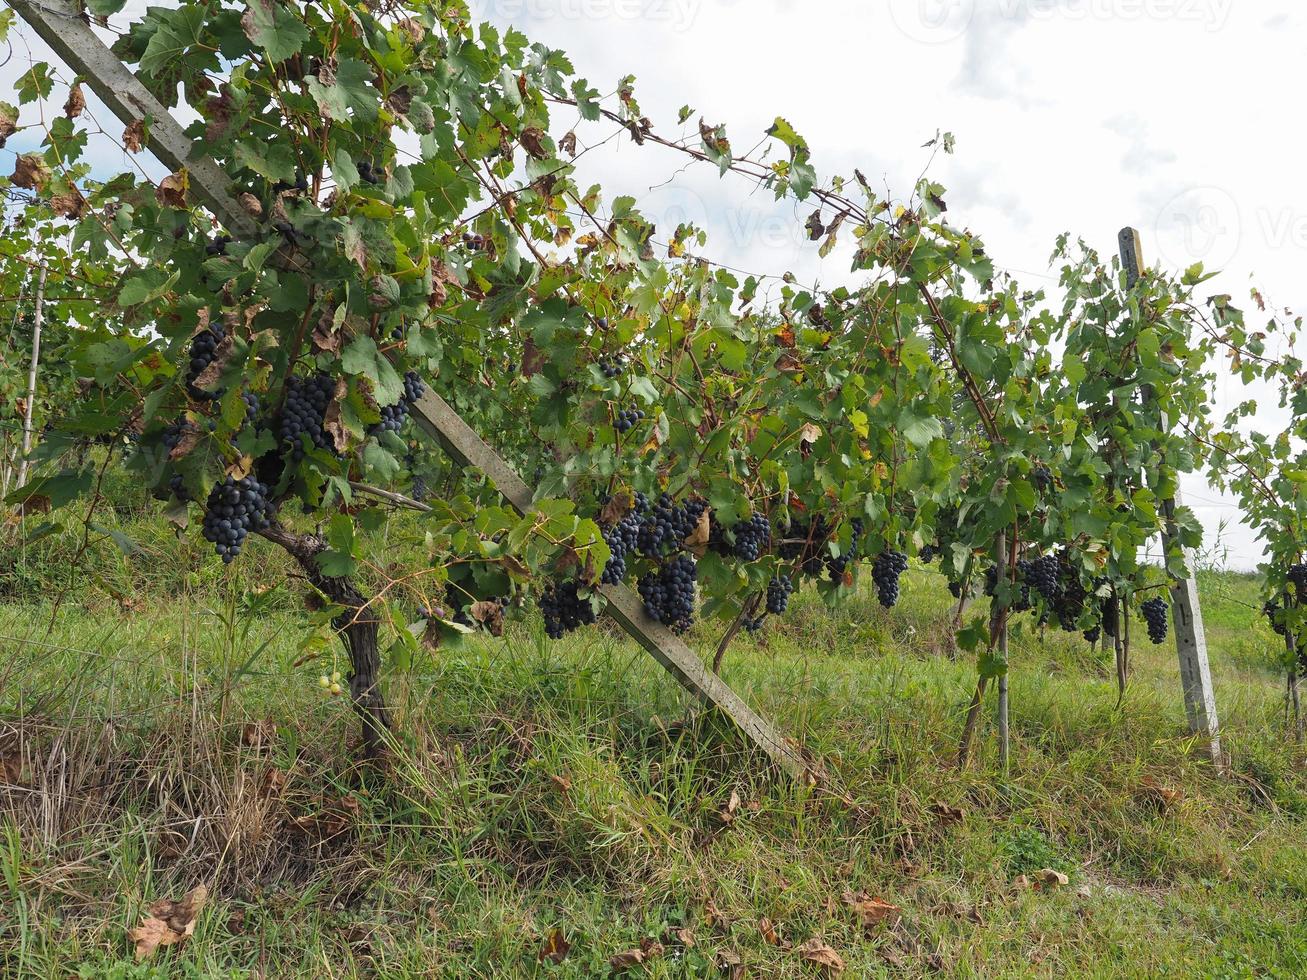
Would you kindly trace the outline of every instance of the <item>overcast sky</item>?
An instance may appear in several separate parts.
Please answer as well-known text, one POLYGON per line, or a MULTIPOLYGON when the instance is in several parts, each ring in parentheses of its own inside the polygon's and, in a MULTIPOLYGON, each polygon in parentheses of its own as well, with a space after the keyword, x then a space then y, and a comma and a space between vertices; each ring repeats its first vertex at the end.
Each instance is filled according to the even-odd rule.
MULTIPOLYGON (((841 0, 471 0, 473 15, 568 51, 580 73, 605 94, 630 73, 643 109, 661 135, 678 135, 677 111, 686 104, 709 123, 725 123, 737 151, 751 147, 779 114, 808 139, 819 173, 850 173, 855 166, 894 197, 906 198, 924 167, 946 188, 950 219, 983 235, 997 264, 1031 286, 1053 286, 1047 261, 1057 235, 1067 230, 1110 255, 1120 227, 1130 223, 1142 231, 1146 260, 1177 268, 1199 261, 1226 270, 1210 291, 1231 293, 1242 306, 1255 283, 1276 306, 1307 310, 1307 287, 1301 277, 1307 253, 1307 187, 1301 177, 1303 137, 1283 117, 1288 96, 1300 94, 1307 11, 1285 0, 841 0), (934 157, 922 146, 940 130, 956 134, 956 154, 934 157)), ((714 170, 691 167, 678 154, 617 139, 583 157, 583 175, 615 193, 633 193, 666 234, 687 217, 705 226, 712 236, 706 257, 750 272, 778 274, 792 269, 803 282, 831 286, 848 280, 847 252, 820 259, 801 231, 808 209, 777 204, 739 180, 718 181, 714 170)), ((1199 477, 1187 482, 1190 502, 1214 534, 1220 520, 1238 517, 1199 477)), ((1245 529, 1226 533, 1232 566, 1254 565, 1261 551, 1245 529)), ((1245 397, 1237 382, 1221 382, 1216 395, 1223 406, 1245 397)), ((2 85, 28 57, 21 39, 10 64, 0 71, 2 85)), ((585 126, 581 143, 595 143, 607 131, 585 126)), ((120 168, 120 154, 103 149, 105 168, 120 168)), ((19 28, 36 53, 39 43, 19 28)))

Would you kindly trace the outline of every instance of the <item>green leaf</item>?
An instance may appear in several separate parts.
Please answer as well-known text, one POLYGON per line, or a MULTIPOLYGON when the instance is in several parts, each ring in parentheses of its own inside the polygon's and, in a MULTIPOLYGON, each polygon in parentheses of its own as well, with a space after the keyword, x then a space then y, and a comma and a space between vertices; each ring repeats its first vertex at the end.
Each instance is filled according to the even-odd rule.
POLYGON ((365 376, 371 383, 379 405, 383 406, 395 404, 402 394, 403 384, 400 377, 386 356, 378 348, 371 336, 363 336, 354 340, 343 352, 341 362, 344 369, 348 374, 365 376))
POLYGON ((325 575, 335 578, 350 577, 356 570, 357 566, 353 556, 355 540, 353 520, 348 515, 339 513, 332 516, 326 536, 327 543, 331 546, 317 555, 315 559, 325 575))
POLYGON ((247 16, 241 20, 249 39, 264 48, 272 62, 277 63, 299 52, 309 36, 307 29, 296 16, 273 0, 249 0, 247 16))

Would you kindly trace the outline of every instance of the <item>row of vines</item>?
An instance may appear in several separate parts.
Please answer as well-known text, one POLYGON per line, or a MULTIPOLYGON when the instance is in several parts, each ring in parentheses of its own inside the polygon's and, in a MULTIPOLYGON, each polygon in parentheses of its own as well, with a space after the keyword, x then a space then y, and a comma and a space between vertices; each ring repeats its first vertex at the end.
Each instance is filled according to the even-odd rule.
MULTIPOLYGON (((0 351, 2 425, 19 418, 28 317, 39 270, 50 280, 47 314, 59 352, 43 379, 37 479, 8 496, 29 535, 92 516, 105 468, 123 465, 166 503, 166 517, 237 566, 261 539, 286 549, 303 567, 356 663, 350 685, 374 750, 390 724, 373 662, 381 644, 400 670, 423 651, 537 606, 555 639, 598 620, 602 584, 631 583, 649 616, 680 632, 707 618, 729 629, 763 630, 805 584, 839 604, 869 572, 882 605, 894 606, 910 556, 939 565, 957 597, 957 646, 975 653, 980 672, 959 755, 966 762, 989 683, 1005 683, 1010 629, 1056 627, 1113 646, 1122 691, 1128 681, 1130 623, 1137 611, 1155 643, 1166 636, 1168 581, 1186 575, 1184 549, 1202 543, 1194 515, 1179 508, 1161 567, 1139 557, 1162 530, 1180 475, 1203 470, 1235 493, 1269 546, 1267 613, 1297 662, 1307 588, 1300 489, 1307 481, 1307 391, 1291 345, 1298 323, 1272 314, 1255 330, 1227 297, 1199 298, 1207 272, 1148 270, 1136 284, 1078 240, 1057 241, 1058 286, 1053 299, 998 271, 979 236, 948 221, 944 188, 926 178, 902 201, 879 194, 862 174, 820 176, 804 137, 779 117, 751 157, 735 156, 729 132, 684 110, 671 137, 642 113, 632 78, 603 93, 578 75, 563 52, 472 22, 460 0, 368 3, 199 0, 116 25, 116 51, 222 167, 260 236, 240 239, 201 208, 187 171, 150 179, 148 124, 119 133, 88 109, 80 80, 54 65, 31 63, 0 124, 15 159, 0 253, 6 344, 0 351), (702 228, 655 228, 633 201, 578 182, 577 159, 613 136, 718 171, 724 180, 801 204, 813 248, 852 256, 845 283, 817 290, 788 277, 779 290, 713 263, 702 228), (408 414, 428 385, 473 423, 536 489, 535 509, 523 518, 507 507, 483 476, 420 449, 408 414), (427 562, 365 596, 356 583, 371 560, 368 536, 395 506, 418 514, 427 562), (1218 369, 1279 390, 1292 422, 1277 437, 1251 431, 1255 400, 1217 419, 1211 394, 1218 369), (91 136, 116 139, 137 166, 107 175, 85 153, 91 136), (989 616, 968 616, 970 597, 991 595, 989 616)), ((84 15, 105 25, 122 0, 86 0, 84 15)))

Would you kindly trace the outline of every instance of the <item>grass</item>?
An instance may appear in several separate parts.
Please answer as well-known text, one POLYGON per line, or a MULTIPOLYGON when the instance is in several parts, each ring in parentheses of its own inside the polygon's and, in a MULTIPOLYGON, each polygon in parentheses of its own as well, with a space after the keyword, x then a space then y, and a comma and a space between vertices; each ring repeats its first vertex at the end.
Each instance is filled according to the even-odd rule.
MULTIPOLYGON (((224 577, 201 552, 124 513, 145 551, 129 558, 98 550, 76 575, 59 563, 76 544, 57 536, 12 562, 0 622, 0 756, 19 769, 17 783, 0 784, 0 974, 25 977, 464 977, 609 975, 611 956, 655 941, 662 945, 631 976, 821 976, 799 949, 814 938, 834 949, 852 976, 1071 976, 1296 977, 1307 974, 1307 800, 1302 749, 1286 737, 1274 638, 1257 617, 1255 579, 1208 573, 1200 579, 1231 778, 1218 777, 1186 730, 1173 647, 1137 647, 1131 690, 1119 711, 1109 665, 1072 637, 1019 634, 1012 649, 1013 774, 999 779, 990 731, 971 770, 952 764, 975 665, 942 654, 949 596, 929 569, 911 569, 900 608, 886 613, 867 594, 832 612, 807 592, 761 637, 740 639, 726 658, 725 678, 819 761, 823 779, 809 787, 769 776, 728 727, 700 713, 649 657, 607 625, 551 644, 529 618, 500 639, 478 638, 386 679, 401 722, 389 770, 378 777, 349 765, 357 727, 345 701, 321 694, 316 679, 339 656, 333 644, 316 643, 296 585, 265 551, 224 577), (135 965, 128 933, 154 899, 179 896, 201 882, 212 894, 191 940, 135 965), (902 911, 867 927, 845 896, 882 899, 902 911), (1023 885, 1050 867, 1070 878, 1065 888, 1023 885), (571 946, 558 964, 538 958, 553 933, 571 946), (52 592, 74 586, 52 623, 52 592)), ((693 638, 707 656, 717 627, 693 638)))

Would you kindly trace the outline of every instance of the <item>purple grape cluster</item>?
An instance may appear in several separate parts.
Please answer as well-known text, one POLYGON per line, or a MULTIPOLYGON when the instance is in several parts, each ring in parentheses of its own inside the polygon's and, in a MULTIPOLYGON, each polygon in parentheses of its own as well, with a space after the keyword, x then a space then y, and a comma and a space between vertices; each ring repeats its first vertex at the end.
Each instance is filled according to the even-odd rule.
POLYGON ((289 379, 285 404, 282 412, 278 434, 280 443, 290 450, 292 460, 296 462, 302 460, 305 454, 304 439, 314 448, 328 448, 330 440, 323 426, 326 411, 335 392, 335 381, 326 373, 319 373, 308 379, 293 377, 289 379))
POLYGON ((271 524, 272 507, 267 495, 268 489, 251 476, 237 480, 229 475, 225 480, 213 487, 206 502, 202 536, 214 545, 224 563, 231 563, 240 554, 242 546, 249 533, 262 530, 271 524))
POLYGON ((878 600, 884 608, 893 608, 899 599, 900 591, 899 579, 908 567, 908 559, 904 553, 887 550, 877 556, 873 563, 872 576, 877 589, 878 600))
POLYGON ((678 633, 683 633, 691 627, 695 617, 697 565, 689 555, 680 554, 655 572, 648 573, 640 578, 638 588, 647 615, 678 633))
POLYGON ((553 640, 561 639, 568 633, 596 622, 597 618, 592 601, 579 595, 579 585, 575 580, 557 584, 550 584, 539 597, 538 604, 544 620, 546 635, 553 640))

